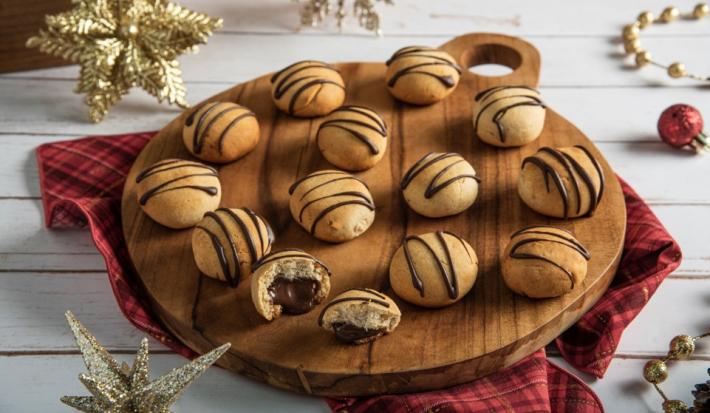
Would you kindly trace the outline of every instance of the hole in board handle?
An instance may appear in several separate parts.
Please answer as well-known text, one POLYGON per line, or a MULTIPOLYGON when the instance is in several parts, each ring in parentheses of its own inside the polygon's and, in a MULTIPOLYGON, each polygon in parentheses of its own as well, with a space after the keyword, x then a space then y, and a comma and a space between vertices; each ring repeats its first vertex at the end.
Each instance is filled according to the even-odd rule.
POLYGON ((522 57, 516 50, 507 46, 499 44, 483 44, 464 52, 461 58, 461 62, 468 70, 477 75, 491 77, 498 77, 508 75, 521 66, 522 62, 522 57))

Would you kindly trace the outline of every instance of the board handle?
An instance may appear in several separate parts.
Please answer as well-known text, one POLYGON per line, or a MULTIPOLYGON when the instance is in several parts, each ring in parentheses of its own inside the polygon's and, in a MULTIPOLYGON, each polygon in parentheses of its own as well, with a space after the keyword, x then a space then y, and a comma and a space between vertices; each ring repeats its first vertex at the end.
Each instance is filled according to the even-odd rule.
POLYGON ((491 33, 471 33, 456 37, 439 47, 456 59, 463 69, 462 77, 476 80, 485 79, 488 86, 519 84, 535 87, 539 85, 540 61, 540 55, 537 49, 531 44, 517 37, 491 33), (481 64, 500 64, 511 68, 512 72, 502 76, 485 76, 471 72, 468 68, 481 64))

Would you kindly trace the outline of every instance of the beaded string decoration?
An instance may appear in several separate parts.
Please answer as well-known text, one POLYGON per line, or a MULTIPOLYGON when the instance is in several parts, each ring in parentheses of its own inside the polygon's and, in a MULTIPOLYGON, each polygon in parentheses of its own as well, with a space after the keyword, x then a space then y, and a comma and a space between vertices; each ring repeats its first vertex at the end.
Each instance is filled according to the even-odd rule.
POLYGON ((639 68, 649 65, 659 67, 665 70, 670 77, 675 78, 688 78, 701 81, 710 81, 710 76, 699 76, 694 74, 688 73, 683 63, 677 61, 667 65, 658 62, 653 59, 651 53, 643 48, 641 44, 640 37, 641 30, 653 24, 667 24, 682 18, 688 20, 700 20, 710 15, 710 6, 706 3, 699 3, 694 8, 692 12, 686 15, 681 15, 680 11, 676 7, 670 6, 665 8, 657 18, 649 11, 644 11, 638 15, 635 22, 624 26, 622 33, 625 52, 629 55, 634 55, 636 66, 639 68))
MULTIPOLYGON (((662 359, 654 359, 650 360, 645 364, 643 372, 644 379, 653 385, 663 399, 662 407, 665 413, 691 413, 695 411, 693 408, 689 409, 686 403, 680 400, 669 399, 659 385, 668 378, 668 371, 667 362, 672 361, 687 359, 692 355, 696 347, 695 342, 700 339, 710 336, 710 332, 698 336, 680 335, 673 338, 670 343, 667 355, 662 359)), ((696 404, 694 408, 701 409, 705 407, 696 404)))

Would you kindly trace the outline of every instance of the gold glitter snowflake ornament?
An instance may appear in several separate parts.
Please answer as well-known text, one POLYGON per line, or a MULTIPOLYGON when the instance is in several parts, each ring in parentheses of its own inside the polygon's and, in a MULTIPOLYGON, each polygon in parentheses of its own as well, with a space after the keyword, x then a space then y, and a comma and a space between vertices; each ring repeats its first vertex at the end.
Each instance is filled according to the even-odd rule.
POLYGON ((181 367, 173 370, 167 374, 151 382, 149 376, 149 366, 148 339, 143 339, 138 350, 133 366, 129 368, 126 363, 119 364, 98 342, 74 316, 71 312, 67 312, 66 317, 71 328, 88 370, 88 374, 80 374, 79 379, 93 396, 64 396, 60 400, 69 406, 86 413, 170 413, 169 408, 186 388, 229 349, 230 344, 225 344, 181 367))
POLYGON ((138 85, 160 101, 166 100, 181 107, 187 107, 186 94, 177 57, 185 52, 197 52, 197 44, 205 44, 212 31, 222 26, 222 20, 189 10, 166 0, 72 0, 74 7, 70 10, 59 14, 46 16, 47 27, 27 41, 27 47, 38 47, 40 51, 77 63, 81 66, 76 92, 86 94, 85 101, 89 108, 89 117, 94 122, 100 122, 112 106, 133 87, 138 85))

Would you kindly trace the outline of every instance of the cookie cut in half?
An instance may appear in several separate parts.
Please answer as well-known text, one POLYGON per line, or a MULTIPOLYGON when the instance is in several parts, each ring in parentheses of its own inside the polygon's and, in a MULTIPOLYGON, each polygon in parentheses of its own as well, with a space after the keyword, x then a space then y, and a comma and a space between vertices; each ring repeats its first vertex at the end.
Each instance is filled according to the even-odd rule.
POLYGON ((392 332, 400 322, 401 313, 395 302, 386 295, 371 289, 363 288, 355 288, 344 292, 337 296, 325 306, 320 315, 318 322, 323 329, 333 332, 338 340, 351 344, 362 344, 372 341, 381 336, 392 332))
POLYGON ((284 313, 294 315, 304 314, 310 311, 328 296, 330 289, 330 271, 324 263, 304 251, 296 249, 285 249, 265 256, 254 265, 251 283, 251 293, 253 302, 257 311, 261 316, 270 321, 279 317, 284 313))

